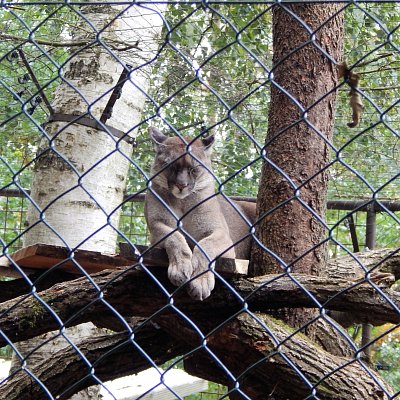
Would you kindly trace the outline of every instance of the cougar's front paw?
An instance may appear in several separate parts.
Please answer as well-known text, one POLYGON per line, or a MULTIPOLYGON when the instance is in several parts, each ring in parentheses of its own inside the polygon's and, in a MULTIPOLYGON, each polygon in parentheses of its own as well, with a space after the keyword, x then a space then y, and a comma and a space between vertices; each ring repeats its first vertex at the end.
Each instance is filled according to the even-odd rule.
POLYGON ((211 271, 205 272, 209 270, 209 262, 203 254, 195 249, 193 253, 192 260, 192 265, 193 269, 192 278, 196 278, 189 283, 188 288, 188 292, 191 297, 198 300, 203 300, 210 296, 211 292, 214 288, 215 284, 215 279, 214 275, 211 271))
POLYGON ((211 292, 214 288, 215 284, 215 279, 213 273, 207 272, 189 283, 188 290, 189 295, 194 299, 202 301, 203 300, 210 296, 211 292))
POLYGON ((169 262, 168 273, 168 277, 172 284, 176 286, 180 286, 189 280, 192 274, 193 270, 191 262, 191 255, 181 255, 174 260, 169 262))

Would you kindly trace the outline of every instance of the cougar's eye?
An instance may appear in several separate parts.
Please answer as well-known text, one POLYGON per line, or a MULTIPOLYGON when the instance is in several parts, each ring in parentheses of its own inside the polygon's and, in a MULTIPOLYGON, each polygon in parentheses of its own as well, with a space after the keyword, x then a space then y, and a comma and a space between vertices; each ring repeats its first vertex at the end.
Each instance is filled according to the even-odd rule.
POLYGON ((191 167, 193 168, 189 168, 189 173, 190 175, 194 175, 198 173, 199 172, 199 168, 197 167, 191 167))

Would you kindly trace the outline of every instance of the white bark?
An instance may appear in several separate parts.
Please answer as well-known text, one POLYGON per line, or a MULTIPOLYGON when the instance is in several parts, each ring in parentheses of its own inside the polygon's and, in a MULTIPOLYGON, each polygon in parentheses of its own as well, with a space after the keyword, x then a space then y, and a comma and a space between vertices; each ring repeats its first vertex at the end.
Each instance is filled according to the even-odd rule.
MULTIPOLYGON (((113 253, 116 249, 117 232, 119 220, 119 206, 122 202, 132 149, 131 145, 102 131, 76 124, 70 125, 64 122, 52 122, 45 127, 49 137, 42 140, 39 150, 39 157, 35 165, 31 194, 34 203, 29 206, 27 219, 29 227, 24 236, 24 245, 43 243, 113 253)), ((120 58, 135 68, 150 60, 158 48, 157 38, 161 33, 162 21, 158 14, 137 6, 128 7, 123 15, 113 20, 125 7, 104 4, 95 5, 80 10, 98 31, 105 30, 100 36, 104 44, 116 40, 137 44, 141 48, 122 52, 110 52, 100 45, 84 49, 75 55, 66 67, 62 82, 58 88, 52 105, 56 113, 75 115, 82 115, 90 112, 89 116, 99 119, 123 69, 120 58)), ((112 118, 106 123, 125 132, 131 129, 140 121, 145 99, 143 92, 147 89, 149 71, 147 65, 130 74, 130 79, 124 86, 121 98, 115 104, 112 118)), ((27 361, 28 366, 69 344, 62 336, 43 345, 49 337, 38 337, 18 347, 22 357, 28 356, 27 361)), ((72 340, 93 334, 93 326, 80 326, 65 333, 72 340)), ((76 400, 97 399, 97 391, 90 389, 73 396, 76 400)), ((84 36, 76 34, 73 38, 93 40, 96 32, 84 36)), ((21 359, 14 357, 14 369, 21 365, 21 359)), ((165 5, 151 7, 162 11, 165 5)), ((46 336, 55 337, 60 333, 54 332, 46 336)))
MULTIPOLYGON (((42 141, 39 152, 43 155, 36 163, 31 195, 42 214, 34 206, 30 206, 28 212, 28 223, 31 228, 25 235, 25 246, 36 243, 57 244, 91 250, 115 253, 119 213, 118 206, 121 204, 133 146, 102 131, 75 124, 67 126, 67 122, 54 122, 47 125, 47 132, 50 138, 42 141)), ((137 43, 141 50, 133 49, 119 54, 113 54, 98 46, 84 50, 75 55, 67 66, 64 76, 64 81, 57 90, 53 104, 56 113, 79 115, 87 114, 99 119, 123 68, 116 55, 135 68, 154 57, 158 45, 157 41, 162 25, 158 14, 136 6, 130 8, 107 29, 101 36, 103 42, 112 41, 115 37, 128 43, 137 43)), ((106 123, 125 132, 133 128, 140 120, 145 98, 141 90, 147 90, 149 68, 145 66, 130 74, 130 79, 124 86, 122 96, 115 104, 112 118, 106 123)), ((100 32, 122 8, 109 5, 101 5, 86 9, 85 16, 100 32)), ((91 33, 88 43, 93 38, 91 33)))

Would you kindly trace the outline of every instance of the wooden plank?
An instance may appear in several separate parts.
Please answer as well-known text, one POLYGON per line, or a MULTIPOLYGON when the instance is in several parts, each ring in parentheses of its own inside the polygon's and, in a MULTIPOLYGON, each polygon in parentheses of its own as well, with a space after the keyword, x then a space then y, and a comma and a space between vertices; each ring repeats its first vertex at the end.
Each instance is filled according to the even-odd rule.
MULTIPOLYGON (((120 254, 108 254, 94 251, 84 250, 75 250, 72 255, 66 247, 43 244, 37 244, 26 247, 10 255, 10 258, 23 269, 26 274, 30 274, 38 270, 43 270, 54 268, 80 275, 82 273, 79 266, 89 273, 99 272, 105 269, 117 269, 115 268, 134 265, 140 262, 149 267, 155 267, 168 268, 168 258, 164 249, 153 247, 149 248, 145 246, 139 245, 134 246, 127 243, 120 243, 120 254)), ((246 275, 248 267, 248 260, 222 258, 217 260, 215 270, 226 276, 239 275, 246 275)), ((0 257, 0 275, 4 276, 21 278, 21 276, 6 257, 0 257)))
MULTIPOLYGON (((43 244, 36 244, 21 249, 10 255, 11 259, 27 272, 31 272, 40 269, 49 269, 53 267, 65 271, 71 272, 77 274, 81 274, 77 263, 89 273, 98 272, 107 269, 113 269, 124 266, 131 265, 132 261, 118 255, 111 254, 107 254, 99 252, 86 250, 76 250, 72 255, 66 247, 43 244)), ((15 276, 16 271, 10 263, 4 262, 2 270, 6 276, 15 276)))
MULTIPOLYGON (((120 243, 120 255, 126 258, 138 261, 139 259, 138 253, 139 255, 140 253, 144 263, 147 266, 168 267, 168 257, 165 250, 157 247, 149 247, 141 245, 134 245, 137 250, 136 253, 133 246, 127 243, 120 243)), ((215 267, 216 271, 226 276, 241 275, 247 275, 249 260, 222 258, 217 259, 215 267)))
MULTIPOLYGON (((0 276, 5 277, 16 278, 18 279, 23 277, 23 275, 16 269, 14 267, 11 262, 8 258, 4 256, 0 256, 0 276)), ((35 270, 28 269, 24 268, 24 273, 28 275, 29 275, 35 272, 35 270)))

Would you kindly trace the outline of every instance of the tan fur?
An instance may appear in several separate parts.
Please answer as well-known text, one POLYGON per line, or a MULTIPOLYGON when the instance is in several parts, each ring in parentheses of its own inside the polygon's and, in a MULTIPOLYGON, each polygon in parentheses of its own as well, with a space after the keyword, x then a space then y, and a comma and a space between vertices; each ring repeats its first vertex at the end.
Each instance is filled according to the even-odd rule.
MULTIPOLYGON (((151 173, 152 177, 145 201, 145 214, 150 233, 151 244, 166 248, 169 259, 168 276, 172 283, 179 286, 187 282, 188 293, 194 298, 202 300, 209 296, 215 284, 214 274, 210 270, 211 264, 218 256, 249 259, 250 248, 249 229, 255 218, 255 203, 237 202, 232 205, 221 195, 215 195, 215 182, 211 170, 211 151, 212 137, 204 140, 197 139, 190 144, 191 150, 188 155, 187 146, 179 137, 167 137, 154 128, 150 128, 156 154, 151 173), (241 241, 234 248, 232 244, 241 241)), ((188 144, 192 140, 186 138, 188 144)))

